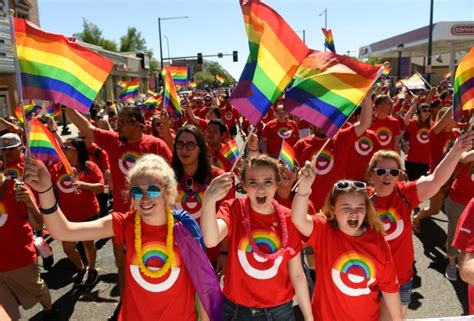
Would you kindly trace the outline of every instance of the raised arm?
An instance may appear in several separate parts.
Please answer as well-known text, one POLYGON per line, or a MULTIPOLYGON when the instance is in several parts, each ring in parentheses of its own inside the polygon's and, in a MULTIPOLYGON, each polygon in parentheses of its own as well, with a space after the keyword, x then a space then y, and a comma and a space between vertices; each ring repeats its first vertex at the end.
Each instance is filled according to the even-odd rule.
POLYGON ((432 128, 433 132, 436 134, 437 134, 441 133, 444 128, 445 128, 447 123, 449 122, 452 117, 452 111, 450 108, 432 128))
POLYGON ((360 120, 355 124, 354 129, 357 136, 358 137, 359 137, 371 126, 373 117, 373 105, 370 91, 364 99, 362 103, 362 107, 361 111, 360 120))
POLYGON ((297 192, 294 197, 291 210, 292 220, 295 225, 301 234, 309 238, 313 230, 313 221, 310 215, 308 215, 308 203, 309 197, 311 193, 311 187, 313 183, 315 178, 315 174, 312 165, 309 161, 306 161, 305 167, 300 170, 299 177, 299 184, 297 192))
POLYGON ((403 120, 405 125, 405 126, 409 126, 410 120, 411 120, 414 113, 417 107, 418 103, 418 99, 416 98, 415 97, 408 111, 403 120))
POLYGON ((445 156, 435 169, 431 175, 423 176, 417 180, 417 191, 420 202, 423 202, 436 194, 439 190, 448 180, 453 173, 464 152, 466 152, 472 148, 474 137, 474 130, 470 130, 457 138, 455 143, 450 151, 445 156))
POLYGON ((95 221, 78 223, 69 222, 63 214, 61 210, 57 205, 57 201, 53 191, 51 179, 49 172, 43 163, 28 157, 25 164, 25 170, 24 177, 26 183, 39 193, 40 211, 43 215, 44 222, 46 223, 47 227, 53 238, 64 241, 80 241, 93 240, 111 237, 114 235, 112 224, 112 216, 110 215, 95 221))
POLYGON ((93 139, 95 127, 89 122, 89 120, 77 111, 73 109, 66 107, 65 108, 66 114, 71 121, 79 130, 85 137, 93 139))

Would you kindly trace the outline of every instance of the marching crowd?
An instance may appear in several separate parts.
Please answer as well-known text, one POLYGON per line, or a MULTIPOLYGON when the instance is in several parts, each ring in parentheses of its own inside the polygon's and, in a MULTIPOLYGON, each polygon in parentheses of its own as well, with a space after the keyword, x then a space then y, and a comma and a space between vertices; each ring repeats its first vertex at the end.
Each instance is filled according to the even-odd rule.
MULTIPOLYGON (((381 85, 375 86, 349 120, 334 137, 329 138, 318 128, 287 113, 283 101, 277 101, 257 126, 253 126, 231 106, 227 91, 195 90, 181 94, 182 117, 178 118, 159 107, 153 110, 140 108, 139 102, 94 104, 87 116, 65 106, 63 111, 79 131, 78 136, 65 140, 60 137, 54 119, 46 115, 37 116, 57 139, 74 171, 70 175, 62 162, 44 163, 24 154, 25 132, 13 116, 0 120, 0 144, 2 155, 0 182, 0 305, 12 320, 20 319, 19 305, 27 309, 38 303, 44 307, 44 319, 57 319, 58 311, 53 307, 47 284, 40 278, 36 246, 45 228, 55 241, 61 241, 64 252, 77 270, 71 286, 92 289, 100 277, 95 267, 96 253, 95 240, 112 238, 120 290, 119 320, 374 320, 399 320, 404 319, 411 299, 414 259, 413 232, 419 233, 425 219, 442 211, 448 216, 446 278, 455 282, 459 274, 469 283, 474 284, 474 238, 470 233, 474 224, 474 136, 472 115, 466 113, 462 122, 454 121, 452 115, 452 91, 444 82, 430 90, 400 91, 381 85), (240 135, 246 144, 242 157, 235 163, 224 154, 233 139, 240 135), (295 152, 295 166, 291 167, 278 159, 284 140, 295 152), (83 242, 86 262, 77 249, 77 242, 83 242), (418 207, 428 199, 429 208, 418 207)), ((51 255, 43 258, 43 268, 48 269, 53 264, 51 255)), ((474 290, 470 287, 470 308, 474 314, 474 290)))

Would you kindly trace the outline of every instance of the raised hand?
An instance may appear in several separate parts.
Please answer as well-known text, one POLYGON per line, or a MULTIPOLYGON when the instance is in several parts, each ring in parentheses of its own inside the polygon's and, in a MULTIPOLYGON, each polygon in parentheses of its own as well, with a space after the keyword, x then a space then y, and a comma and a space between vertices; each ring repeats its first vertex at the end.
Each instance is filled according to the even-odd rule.
POLYGON ((30 157, 26 159, 24 173, 24 179, 27 184, 33 189, 38 192, 44 191, 51 187, 52 183, 50 174, 46 167, 42 162, 30 157))
POLYGON ((205 193, 204 198, 217 202, 225 197, 233 186, 233 173, 225 173, 217 177, 212 180, 205 193))
POLYGON ((311 188, 313 184, 315 177, 315 173, 310 162, 306 160, 305 167, 301 168, 298 175, 299 175, 299 183, 297 192, 300 194, 306 194, 311 192, 311 188))

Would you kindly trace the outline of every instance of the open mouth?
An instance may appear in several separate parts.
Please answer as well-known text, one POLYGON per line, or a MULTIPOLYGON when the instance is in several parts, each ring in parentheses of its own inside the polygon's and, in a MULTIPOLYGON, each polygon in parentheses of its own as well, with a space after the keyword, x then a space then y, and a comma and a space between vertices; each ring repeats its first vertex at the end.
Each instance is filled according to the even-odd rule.
POLYGON ((351 219, 347 221, 347 222, 349 226, 349 227, 353 228, 357 228, 359 223, 358 224, 358 220, 356 219, 351 219))
POLYGON ((261 205, 265 204, 266 200, 267 200, 267 197, 265 196, 261 197, 257 196, 256 198, 257 204, 261 205))
POLYGON ((383 184, 387 186, 388 186, 392 183, 391 182, 387 182, 383 181, 383 184))
POLYGON ((140 205, 140 207, 141 209, 146 211, 150 210, 156 206, 155 204, 151 204, 151 205, 147 207, 143 205, 140 205))

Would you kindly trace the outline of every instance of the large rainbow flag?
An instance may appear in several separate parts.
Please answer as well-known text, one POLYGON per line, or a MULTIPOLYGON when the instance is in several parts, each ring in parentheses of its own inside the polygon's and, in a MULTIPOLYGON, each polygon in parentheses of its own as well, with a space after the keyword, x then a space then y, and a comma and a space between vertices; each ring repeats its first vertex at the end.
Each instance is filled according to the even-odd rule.
POLYGON ((474 109, 474 48, 471 48, 470 50, 462 60, 456 69, 453 86, 453 115, 456 119, 460 118, 463 110, 470 110, 474 109))
POLYGON ((23 97, 28 98, 47 100, 76 109, 82 112, 87 112, 91 106, 103 84, 107 78, 113 66, 113 62, 78 44, 70 41, 63 35, 48 33, 40 29, 32 23, 20 18, 14 18, 14 32, 19 65, 21 74, 23 97))
POLYGON ((425 84, 425 83, 418 73, 416 73, 407 79, 404 79, 400 80, 402 84, 411 90, 420 89, 426 89, 425 84))
POLYGON ((334 53, 336 52, 335 48, 334 41, 331 29, 326 29, 322 28, 322 32, 323 32, 325 38, 325 42, 324 44, 327 49, 334 53))
POLYGON ((118 85, 121 89, 120 93, 119 94, 119 99, 122 101, 132 98, 138 95, 140 84, 140 79, 139 81, 138 77, 127 82, 122 81, 118 83, 118 85))
POLYGON ((309 54, 309 49, 295 32, 278 13, 268 6, 258 0, 248 0, 245 4, 241 0, 241 4, 246 30, 248 36, 250 53, 238 84, 230 98, 231 104, 238 110, 252 123, 256 125, 269 108, 281 95, 290 82, 302 61, 309 54))
POLYGON ((321 128, 329 138, 334 136, 362 101, 382 71, 381 67, 373 66, 356 60, 346 56, 342 56, 331 52, 325 52, 313 51, 303 62, 297 72, 293 83, 286 92, 285 99, 285 108, 295 115, 321 128))
POLYGON ((62 150, 55 138, 51 133, 38 119, 34 118, 32 121, 32 123, 29 135, 28 144, 31 153, 36 159, 44 161, 58 161, 62 162, 66 169, 67 173, 72 174, 73 170, 62 150))
POLYGON ((180 105, 180 101, 170 71, 166 70, 164 85, 163 104, 163 108, 167 110, 172 116, 173 114, 175 119, 182 117, 182 110, 180 105))
POLYGON ((189 79, 187 78, 189 77, 188 66, 165 66, 162 71, 164 79, 165 77, 166 70, 169 70, 170 72, 175 85, 180 86, 186 86, 189 79))

